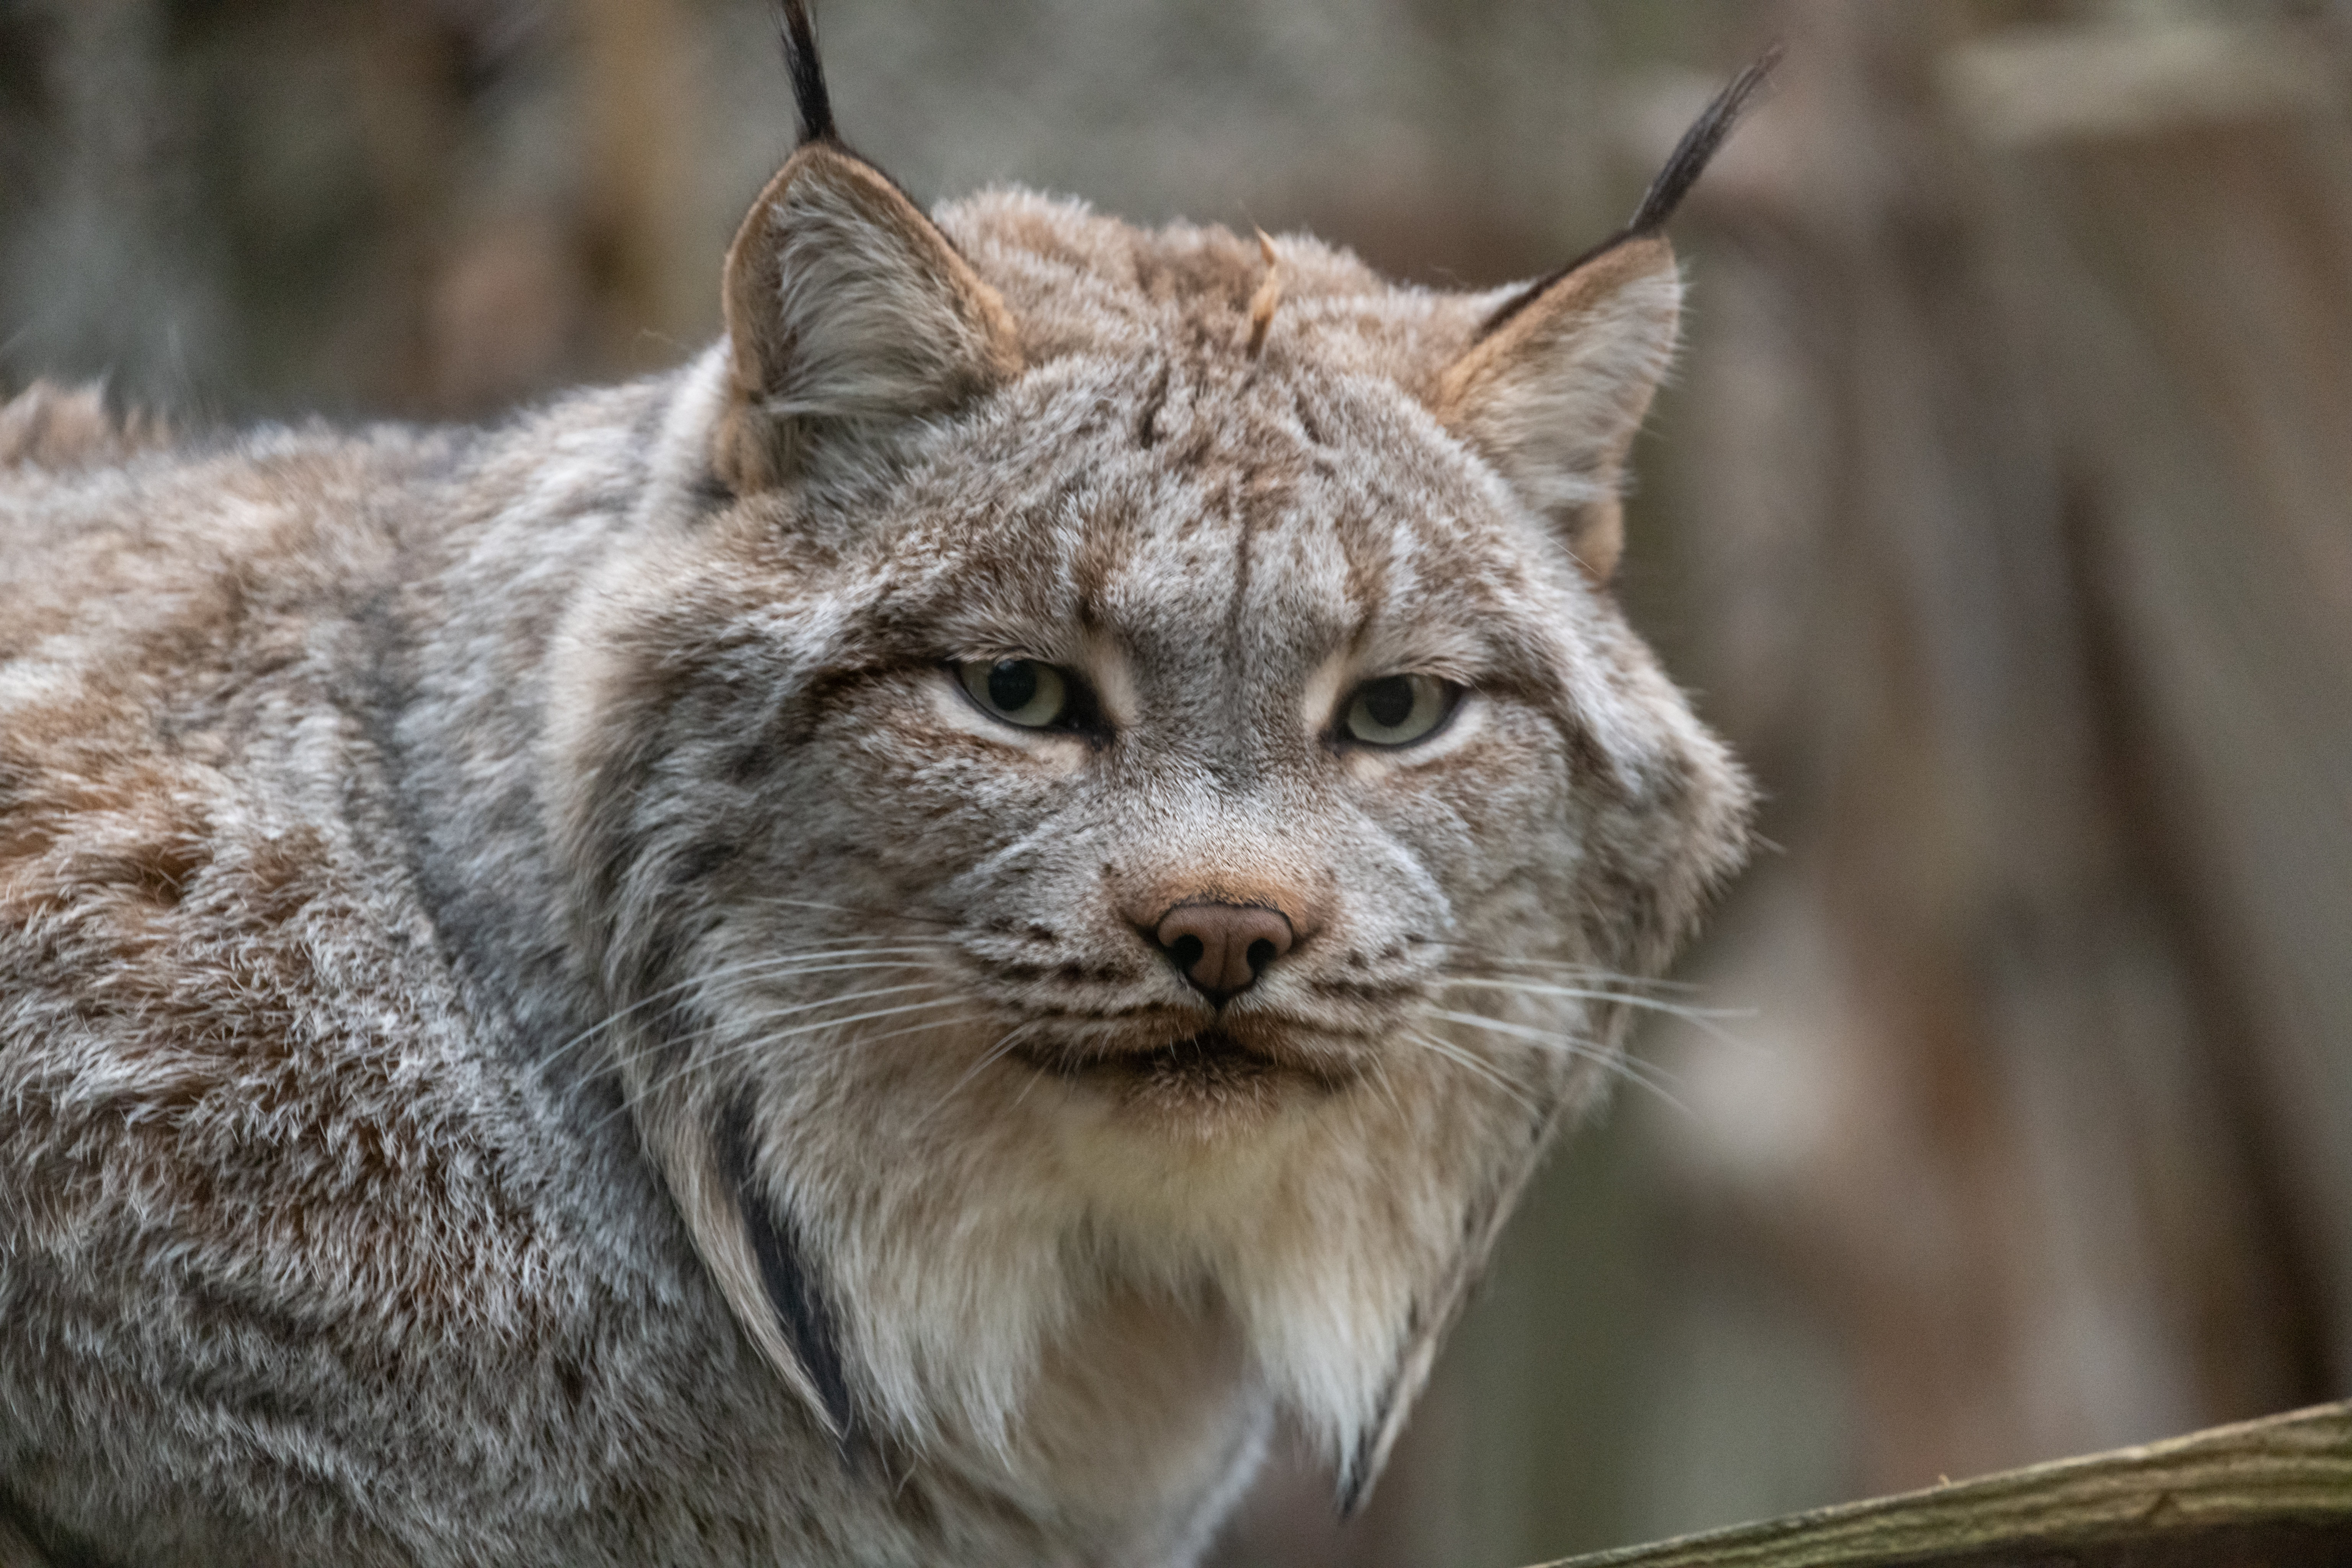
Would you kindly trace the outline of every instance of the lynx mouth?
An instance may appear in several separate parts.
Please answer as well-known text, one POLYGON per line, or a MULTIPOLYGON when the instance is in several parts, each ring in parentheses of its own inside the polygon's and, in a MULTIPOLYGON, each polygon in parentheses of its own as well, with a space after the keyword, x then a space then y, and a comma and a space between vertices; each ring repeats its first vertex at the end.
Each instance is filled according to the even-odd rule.
POLYGON ((1356 1074, 1322 1054, 1281 1044, 1263 1044, 1244 1039, 1222 1027, 1214 1026, 1140 1049, 1024 1047, 1013 1054, 1027 1066, 1048 1076, 1114 1088, 1159 1090, 1210 1096, 1238 1092, 1270 1092, 1289 1084, 1326 1090, 1339 1089, 1356 1074))

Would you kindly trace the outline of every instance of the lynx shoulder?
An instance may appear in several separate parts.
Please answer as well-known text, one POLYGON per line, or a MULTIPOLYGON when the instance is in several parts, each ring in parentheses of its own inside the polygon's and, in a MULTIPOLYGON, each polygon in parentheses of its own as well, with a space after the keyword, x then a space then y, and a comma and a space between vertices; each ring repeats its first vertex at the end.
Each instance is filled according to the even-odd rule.
POLYGON ((1675 345, 1681 279, 1660 227, 1759 79, 1744 76, 1697 126, 1627 231, 1550 278, 1482 294, 1399 288, 1312 238, 1135 227, 1041 195, 999 191, 923 212, 838 140, 804 17, 785 8, 803 142, 756 201, 722 268, 727 336, 682 369, 477 430, 277 428, 184 445, 48 387, 0 411, 0 1527, 64 1562, 1187 1563, 1204 1549, 1285 1415, 1326 1445, 1347 1508, 1372 1483, 1489 1243, 1547 1140, 1601 1096, 1632 1005, 1743 856, 1749 791, 1612 602, 1625 453, 1675 345))

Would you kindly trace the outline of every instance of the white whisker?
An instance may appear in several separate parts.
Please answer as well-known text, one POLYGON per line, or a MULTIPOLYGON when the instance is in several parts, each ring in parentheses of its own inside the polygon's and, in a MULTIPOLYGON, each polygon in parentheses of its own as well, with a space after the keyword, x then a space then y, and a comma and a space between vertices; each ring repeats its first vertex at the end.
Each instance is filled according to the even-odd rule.
POLYGON ((1486 1079, 1534 1115, 1545 1115, 1542 1109, 1528 1098, 1523 1087, 1465 1049, 1418 1031, 1405 1031, 1402 1037, 1410 1042, 1420 1045, 1443 1058, 1486 1079))
POLYGON ((717 1018, 697 1028, 654 1042, 651 1049, 670 1048, 707 1037, 709 1034, 743 1022, 761 1024, 825 1008, 856 1005, 881 996, 942 988, 940 981, 919 980, 905 984, 868 988, 834 994, 756 1012, 747 1019, 732 1016, 717 1018))
MULTIPOLYGON (((1701 988, 1693 983, 1637 975, 1577 961, 1490 954, 1471 950, 1471 961, 1479 967, 1494 970, 1519 969, 1549 972, 1601 985, 1618 986, 1647 991, 1695 992, 1701 988)), ((1507 973, 1486 977, 1508 978, 1507 973)))
POLYGON ((952 927, 961 925, 961 921, 944 916, 933 916, 842 905, 834 903, 770 895, 758 898, 757 902, 772 907, 810 909, 853 915, 862 919, 898 920, 916 923, 952 927))
POLYGON ((1710 1009, 1611 992, 1494 977, 1452 977, 1441 983, 1444 988, 1487 989, 1524 994, 1612 1003, 1681 1019, 1727 1044, 1743 1045, 1736 1037, 1717 1026, 1717 1020, 1755 1017, 1753 1009, 1710 1009))
MULTIPOLYGON (((763 1030, 714 1054, 695 1057, 680 1067, 698 1070, 792 1039, 869 1020, 961 1003, 967 998, 956 994, 925 1002, 911 1003, 836 1017, 818 1018, 781 1030, 763 1030)), ((805 1013, 820 1007, 853 1005, 877 996, 940 987, 929 984, 889 987, 738 1017, 722 1019, 675 1039, 658 1042, 654 1048, 674 1048, 681 1045, 709 1039, 711 1036, 805 1013)), ((659 1081, 647 1083, 647 1091, 659 1087, 659 1081)))
POLYGON ((1383 1054, 1373 1058, 1371 1076, 1377 1090, 1402 1121, 1405 1118, 1402 1102, 1397 1097, 1391 1078, 1390 1059, 1383 1054))
POLYGON ((1022 1035, 1036 1026, 1039 1020, 1033 1019, 1016 1026, 990 1047, 932 1107, 917 1119, 911 1126, 919 1129, 941 1110, 985 1069, 1009 1054, 1022 1035))
POLYGON ((1687 1108, 1666 1086, 1672 1079, 1650 1064, 1639 1063, 1624 1054, 1601 1048, 1590 1040, 1569 1034, 1473 1014, 1436 1009, 1432 1016, 1444 1020, 1501 1033, 1592 1062, 1652 1091, 1677 1110, 1687 1113, 1687 1108))
MULTIPOLYGON (((747 978, 768 978, 778 974, 826 973, 855 965, 815 967, 813 961, 840 958, 876 959, 893 955, 930 957, 940 952, 937 944, 842 947, 803 952, 775 954, 740 961, 677 982, 656 991, 583 1030, 538 1060, 542 1070, 623 1020, 666 999, 698 987, 737 984, 747 978)), ((874 963, 867 967, 898 967, 902 965, 874 963)))
MULTIPOLYGON (((635 1049, 620 1055, 614 1065, 624 1067, 639 1058, 692 1047, 740 1020, 722 1013, 691 1027, 673 1033, 656 1035, 642 1039, 635 1049)), ((772 1010, 759 1016, 769 1018, 782 1016, 782 1012, 855 1005, 876 995, 922 988, 939 988, 939 981, 917 981, 906 985, 874 987, 823 996, 794 1004, 792 1009, 772 1010)), ((899 969, 898 964, 875 966, 899 969)))
MULTIPOLYGON (((636 1101, 702 1072, 706 1072, 775 1042, 867 1020, 947 1006, 965 1000, 957 995, 929 1002, 877 1010, 843 1019, 820 1020, 755 1038, 713 1055, 692 1057, 647 1082, 635 1095, 625 1095, 623 1105, 590 1127, 592 1131, 633 1110, 636 1101)), ((860 1047, 974 1021, 969 1017, 934 1018, 887 1031, 864 1033, 839 1045, 860 1047)))

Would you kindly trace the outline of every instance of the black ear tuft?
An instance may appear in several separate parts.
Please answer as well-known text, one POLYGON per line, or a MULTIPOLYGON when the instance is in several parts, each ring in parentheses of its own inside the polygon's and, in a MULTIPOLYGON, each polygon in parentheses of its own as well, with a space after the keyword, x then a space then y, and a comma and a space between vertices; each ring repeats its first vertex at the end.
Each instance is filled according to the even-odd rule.
POLYGON ((1604 240, 1512 295, 1479 325, 1479 338, 1493 332, 1564 278, 1624 243, 1657 233, 1668 221, 1779 63, 1783 48, 1776 43, 1722 89, 1686 132, 1648 188, 1631 223, 1604 240))
POLYGON ((1623 234, 1627 237, 1654 233, 1668 221, 1780 62, 1783 48, 1776 43, 1732 80, 1716 98, 1685 132, 1650 186, 1623 234))
POLYGON ((802 145, 815 142, 839 142, 813 26, 804 0, 780 0, 780 32, 799 121, 799 140, 802 145))

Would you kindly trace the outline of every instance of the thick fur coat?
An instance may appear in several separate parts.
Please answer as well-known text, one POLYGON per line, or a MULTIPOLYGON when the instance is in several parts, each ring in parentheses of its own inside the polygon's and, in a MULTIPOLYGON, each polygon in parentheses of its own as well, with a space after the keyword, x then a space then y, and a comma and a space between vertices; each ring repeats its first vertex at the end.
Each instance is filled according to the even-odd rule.
POLYGON ((1629 1012, 1743 851, 1748 789, 1611 600, 1622 458, 1673 345, 1681 279, 1654 222, 1528 289, 1467 296, 1397 287, 1312 239, 1131 226, 1020 191, 919 210, 837 142, 803 52, 808 141, 759 199, 725 268, 728 338, 680 371, 470 430, 289 428, 176 445, 48 388, 0 410, 0 1536, 67 1560, 119 1563, 1183 1564, 1202 1551, 1285 1412, 1328 1446, 1347 1502, 1370 1482, 1509 1205, 1547 1141, 1601 1093, 1629 1012), (1181 914, 1272 930, 1232 983, 1203 983, 1181 914))

